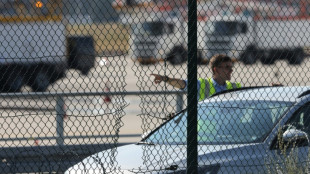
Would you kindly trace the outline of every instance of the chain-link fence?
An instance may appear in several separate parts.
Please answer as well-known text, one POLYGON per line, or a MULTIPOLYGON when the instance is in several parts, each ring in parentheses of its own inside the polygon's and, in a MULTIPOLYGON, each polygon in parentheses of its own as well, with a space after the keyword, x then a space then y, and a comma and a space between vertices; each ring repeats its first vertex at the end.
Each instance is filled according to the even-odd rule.
POLYGON ((240 0, 228 1, 200 0, 196 1, 176 0, 125 0, 103 1, 21 0, 0 0, 0 87, 1 95, 0 138, 1 149, 0 173, 205 173, 308 173, 309 164, 310 108, 309 58, 310 34, 310 0, 240 0))

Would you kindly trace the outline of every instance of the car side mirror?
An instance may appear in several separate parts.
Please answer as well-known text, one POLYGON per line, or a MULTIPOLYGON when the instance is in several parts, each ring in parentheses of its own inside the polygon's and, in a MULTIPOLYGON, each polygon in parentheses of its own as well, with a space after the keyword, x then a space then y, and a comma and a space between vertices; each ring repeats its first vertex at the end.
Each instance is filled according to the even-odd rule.
POLYGON ((283 138, 283 142, 289 147, 293 147, 293 146, 297 147, 304 146, 308 146, 309 142, 308 136, 306 132, 293 128, 294 129, 289 129, 284 132, 282 138, 283 138))

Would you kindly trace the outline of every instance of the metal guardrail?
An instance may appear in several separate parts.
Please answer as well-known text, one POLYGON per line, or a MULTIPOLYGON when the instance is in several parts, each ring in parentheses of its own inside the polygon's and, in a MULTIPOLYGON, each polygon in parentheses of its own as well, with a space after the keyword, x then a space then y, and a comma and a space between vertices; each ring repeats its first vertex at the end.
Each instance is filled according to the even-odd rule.
MULTIPOLYGON (((68 138, 93 138, 108 137, 112 137, 115 135, 93 136, 64 136, 64 119, 65 111, 63 107, 65 103, 64 101, 64 97, 88 96, 104 96, 123 95, 127 96, 132 95, 138 96, 139 95, 176 95, 176 111, 178 112, 182 110, 184 103, 183 99, 183 95, 186 94, 186 91, 127 91, 123 92, 86 92, 80 93, 64 92, 60 93, 54 92, 39 92, 17 93, 1 93, 0 98, 23 98, 28 99, 26 98, 33 99, 43 97, 56 97, 56 104, 55 108, 56 114, 56 127, 57 137, 40 137, 40 139, 56 139, 56 143, 60 146, 64 145, 64 140, 68 138)), ((12 138, 0 139, 3 141, 15 141, 26 140, 29 138, 12 138)), ((130 134, 126 135, 117 135, 120 137, 136 137, 141 135, 139 134, 130 134)))
MULTIPOLYGON (((64 97, 87 96, 102 96, 107 95, 111 96, 116 95, 162 95, 167 94, 172 95, 176 95, 176 112, 181 111, 184 104, 183 95, 187 92, 183 91, 132 91, 128 92, 95 92, 73 93, 32 92, 26 93, 4 93, 0 94, 0 98, 25 98, 34 99, 42 97, 52 97, 56 98, 56 104, 55 108, 56 112, 56 125, 57 137, 40 137, 40 139, 56 139, 57 146, 42 146, 20 147, 2 147, 0 157, 0 173, 26 173, 49 172, 63 173, 67 168, 79 162, 86 157, 92 154, 108 149, 128 144, 129 143, 114 143, 96 144, 68 145, 64 145, 64 139, 69 138, 88 138, 111 137, 116 135, 90 136, 64 136, 64 129, 63 124, 65 111, 64 108, 64 97)), ((28 138, 13 138, 1 139, 2 141, 27 140, 28 138)), ((128 134, 124 135, 117 135, 120 137, 126 137, 141 136, 137 134, 128 134)))

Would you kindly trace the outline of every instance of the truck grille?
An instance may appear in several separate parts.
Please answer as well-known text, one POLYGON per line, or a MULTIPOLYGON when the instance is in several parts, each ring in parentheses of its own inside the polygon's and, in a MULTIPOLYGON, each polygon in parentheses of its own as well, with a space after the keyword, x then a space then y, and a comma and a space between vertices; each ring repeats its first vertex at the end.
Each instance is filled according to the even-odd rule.
POLYGON ((139 57, 142 58, 148 58, 155 57, 155 54, 157 50, 156 49, 156 42, 148 41, 144 41, 146 42, 136 42, 134 43, 135 45, 134 55, 139 58, 139 57))
POLYGON ((206 57, 210 59, 213 56, 217 54, 221 54, 230 55, 232 48, 232 43, 228 40, 217 38, 219 39, 208 39, 206 42, 206 49, 207 49, 206 53, 206 57))

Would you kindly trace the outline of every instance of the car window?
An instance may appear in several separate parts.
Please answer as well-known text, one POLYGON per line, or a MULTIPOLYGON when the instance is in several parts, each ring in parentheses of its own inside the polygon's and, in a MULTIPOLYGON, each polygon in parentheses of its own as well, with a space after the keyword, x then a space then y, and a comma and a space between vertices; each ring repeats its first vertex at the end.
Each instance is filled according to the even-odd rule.
MULTIPOLYGON (((215 102, 204 104, 200 104, 198 107, 198 117, 197 124, 198 134, 197 138, 199 144, 227 144, 246 143, 262 141, 278 121, 282 115, 293 103, 266 101, 229 101, 227 102, 215 102)), ((187 123, 187 112, 185 111, 168 122, 147 137, 145 141, 149 143, 160 144, 186 144, 186 139, 187 135, 186 131, 187 123)))
POLYGON ((290 118, 286 124, 286 127, 291 128, 295 128, 304 131, 308 134, 309 137, 310 133, 310 103, 307 103, 304 105, 299 109, 295 112, 291 119, 290 118))
POLYGON ((264 139, 274 126, 274 125, 279 119, 282 114, 286 109, 286 105, 277 105, 276 103, 268 102, 261 103, 253 102, 235 102, 231 105, 225 104, 227 106, 213 107, 209 107, 213 109, 207 114, 202 110, 199 111, 200 120, 198 120, 198 136, 199 141, 203 142, 218 143, 246 143, 260 141, 264 139))

